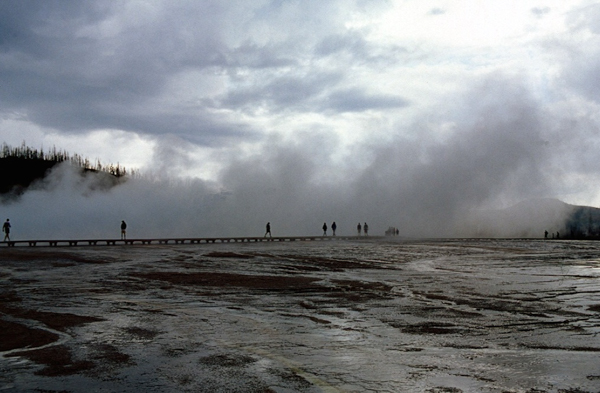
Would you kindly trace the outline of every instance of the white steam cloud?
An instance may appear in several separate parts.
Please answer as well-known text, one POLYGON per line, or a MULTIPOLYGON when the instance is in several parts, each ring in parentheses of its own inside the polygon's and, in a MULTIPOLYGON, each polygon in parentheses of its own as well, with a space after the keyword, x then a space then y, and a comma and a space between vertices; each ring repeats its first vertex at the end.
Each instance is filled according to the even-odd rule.
MULTIPOLYGON (((563 217, 554 215, 535 222, 524 214, 491 226, 480 222, 479 209, 507 205, 524 199, 553 196, 564 186, 554 173, 566 162, 560 154, 567 149, 567 140, 558 146, 546 141, 555 139, 561 129, 553 126, 564 121, 541 109, 523 86, 511 78, 495 77, 485 81, 466 95, 466 99, 453 102, 452 119, 438 114, 434 124, 450 124, 444 132, 428 128, 425 121, 413 125, 415 132, 391 137, 385 143, 374 141, 354 146, 343 160, 333 159, 327 148, 320 149, 319 134, 294 141, 271 138, 252 154, 228 160, 215 183, 196 179, 182 180, 176 178, 171 157, 163 180, 131 179, 114 188, 100 189, 90 175, 83 180, 69 166, 59 165, 43 184, 28 190, 18 201, 2 205, 2 213, 12 220, 14 239, 53 238, 118 238, 120 220, 127 221, 129 238, 235 236, 263 236, 266 221, 271 222, 273 235, 320 235, 322 223, 337 223, 339 234, 354 234, 357 222, 369 224, 372 234, 382 235, 389 226, 398 227, 402 236, 539 236, 549 225, 558 228, 563 217), (355 156, 368 157, 367 164, 357 165, 355 156)), ((179 161, 185 168, 186 158, 179 161)), ((535 212, 536 218, 545 213, 535 212)))

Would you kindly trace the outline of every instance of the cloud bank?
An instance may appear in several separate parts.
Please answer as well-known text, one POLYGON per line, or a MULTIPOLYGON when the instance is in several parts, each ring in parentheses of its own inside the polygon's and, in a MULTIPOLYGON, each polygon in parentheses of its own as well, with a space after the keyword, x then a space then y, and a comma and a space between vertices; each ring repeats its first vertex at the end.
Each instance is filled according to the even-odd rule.
MULTIPOLYGON (((375 140, 366 145, 352 146, 342 159, 335 159, 324 146, 337 144, 325 132, 285 139, 274 137, 250 154, 228 156, 215 182, 196 179, 180 180, 170 170, 159 171, 156 178, 133 179, 108 191, 90 191, 90 184, 79 180, 68 167, 60 167, 45 181, 46 185, 26 193, 19 202, 11 204, 4 210, 10 217, 20 217, 23 237, 38 237, 42 235, 99 237, 116 234, 121 218, 129 223, 131 236, 144 237, 167 236, 259 236, 268 220, 276 235, 319 234, 322 223, 337 221, 339 234, 353 234, 358 222, 368 222, 374 234, 381 234, 390 226, 398 226, 403 236, 456 236, 477 234, 477 226, 468 221, 474 210, 502 205, 509 201, 546 196, 556 185, 553 171, 560 171, 561 164, 552 161, 557 156, 548 140, 554 139, 550 125, 556 123, 553 115, 540 110, 526 90, 513 78, 497 76, 483 81, 476 87, 477 93, 469 92, 463 102, 455 105, 478 111, 467 117, 445 118, 449 125, 442 135, 427 130, 415 136, 392 135, 385 144, 375 140), (355 160, 355 152, 366 157, 355 160)), ((161 162, 171 162, 168 157, 186 157, 172 145, 161 162)), ((15 229, 20 224, 13 219, 15 229)))

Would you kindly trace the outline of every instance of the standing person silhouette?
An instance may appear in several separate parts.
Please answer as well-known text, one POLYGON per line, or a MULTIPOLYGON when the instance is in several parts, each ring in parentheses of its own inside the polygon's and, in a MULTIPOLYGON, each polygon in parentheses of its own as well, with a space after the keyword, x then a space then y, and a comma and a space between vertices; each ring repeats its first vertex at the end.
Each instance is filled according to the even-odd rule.
POLYGON ((271 228, 270 223, 269 221, 266 225, 266 232, 264 236, 265 237, 266 237, 268 233, 269 237, 272 237, 271 232, 271 228))
POLYGON ((324 232, 323 231, 323 236, 324 236, 328 235, 326 234, 327 230, 327 226, 326 223, 324 223, 322 228, 324 232))
POLYGON ((8 218, 5 223, 4 223, 2 227, 2 231, 5 233, 4 240, 5 241, 10 241, 10 231, 11 225, 8 218))
POLYGON ((359 236, 361 236, 361 230, 362 228, 360 222, 359 222, 357 226, 358 237, 359 236))
POLYGON ((336 221, 334 221, 331 226, 332 232, 333 232, 333 236, 335 236, 335 234, 337 226, 335 222, 336 221))
POLYGON ((366 222, 365 222, 363 227, 364 229, 365 236, 368 236, 368 226, 366 222))
POLYGON ((121 239, 124 240, 126 239, 126 233, 127 225, 125 221, 123 220, 122 219, 121 226, 121 239))

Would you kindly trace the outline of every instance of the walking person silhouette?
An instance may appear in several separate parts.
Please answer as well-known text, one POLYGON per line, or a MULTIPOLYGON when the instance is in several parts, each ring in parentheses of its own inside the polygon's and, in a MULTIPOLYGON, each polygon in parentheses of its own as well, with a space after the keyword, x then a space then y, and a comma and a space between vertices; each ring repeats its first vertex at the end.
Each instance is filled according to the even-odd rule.
POLYGON ((4 223, 2 227, 2 231, 5 233, 4 240, 5 241, 10 241, 10 231, 11 225, 8 218, 5 223, 4 223))

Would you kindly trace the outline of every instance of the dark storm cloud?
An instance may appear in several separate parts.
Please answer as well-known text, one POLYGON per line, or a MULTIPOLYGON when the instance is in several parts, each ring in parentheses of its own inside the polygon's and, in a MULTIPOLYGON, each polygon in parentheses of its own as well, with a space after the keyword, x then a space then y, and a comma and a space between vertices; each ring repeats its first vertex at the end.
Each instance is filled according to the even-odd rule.
POLYGON ((387 109, 404 107, 409 105, 407 100, 399 96, 383 94, 372 94, 368 93, 362 89, 352 88, 334 92, 327 97, 324 107, 335 112, 360 112, 373 109, 387 109))
MULTIPOLYGON (((25 113, 29 119, 37 124, 69 132, 82 132, 98 128, 111 128, 157 135, 164 133, 177 132, 201 144, 217 143, 218 138, 234 136, 250 136, 254 133, 249 127, 228 123, 209 114, 204 107, 190 113, 177 113, 167 111, 160 117, 151 102, 163 94, 166 84, 172 76, 188 68, 225 67, 231 60, 227 58, 227 48, 221 41, 219 26, 221 7, 210 2, 162 8, 160 3, 150 3, 129 15, 140 19, 121 24, 114 21, 129 3, 31 1, 27 2, 1 2, 0 26, 2 30, 0 78, 3 82, 0 98, 3 109, 25 113)), ((261 60, 263 65, 271 60, 261 60)))
POLYGON ((264 86, 253 86, 246 89, 238 89, 232 92, 220 102, 225 107, 244 107, 253 108, 262 104, 270 108, 280 110, 291 110, 313 112, 332 112, 336 113, 355 112, 362 112, 368 110, 382 110, 405 107, 409 105, 408 101, 400 96, 388 94, 374 94, 360 88, 335 89, 342 81, 342 74, 317 73, 316 69, 314 74, 304 76, 292 75, 276 78, 264 86))
POLYGON ((295 70, 288 74, 273 78, 262 78, 256 81, 251 82, 250 86, 243 88, 239 88, 230 92, 222 101, 222 105, 229 107, 233 107, 258 106, 262 103, 272 108, 278 108, 284 110, 294 109, 298 110, 302 109, 306 110, 313 100, 317 97, 324 94, 330 88, 337 85, 342 80, 342 75, 338 73, 331 73, 315 70, 314 72, 305 74, 298 74, 295 70))
POLYGON ((61 1, 51 0, 46 1, 32 0, 25 0, 21 1, 4 1, 0 3, 0 47, 3 53, 21 54, 35 58, 48 58, 54 56, 56 48, 61 48, 65 38, 75 44, 69 37, 78 26, 95 23, 101 20, 110 13, 110 5, 84 0, 80 1, 70 0, 61 1))
POLYGON ((213 113, 213 109, 251 110, 255 107, 267 108, 271 112, 294 110, 320 111, 324 109, 346 111, 393 107, 404 104, 401 99, 355 91, 352 98, 345 97, 340 88, 346 76, 343 69, 322 69, 316 62, 322 56, 332 56, 343 50, 352 64, 393 62, 398 48, 371 46, 360 32, 337 33, 343 26, 331 16, 345 12, 337 3, 313 3, 310 22, 306 20, 305 10, 293 4, 273 2, 257 8, 240 3, 237 7, 215 1, 164 3, 99 2, 88 1, 5 1, 0 4, 0 56, 1 104, 4 111, 18 113, 41 127, 49 127, 61 132, 82 133, 96 129, 117 129, 152 135, 175 133, 198 144, 213 145, 228 143, 231 137, 255 139, 259 131, 213 113), (169 84, 180 75, 190 71, 225 75, 230 81, 225 91, 213 96, 199 88, 195 102, 189 107, 167 108, 178 92, 169 90, 169 84), (261 29, 273 35, 258 34, 261 29), (330 98, 328 89, 336 90, 330 98), (293 30, 286 27, 290 23, 294 24, 293 30))
POLYGON ((226 63, 228 67, 235 69, 241 68, 262 69, 285 67, 291 67, 298 66, 298 61, 289 54, 287 49, 277 46, 260 46, 252 42, 244 42, 243 44, 231 50, 227 57, 226 63))

